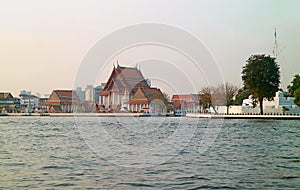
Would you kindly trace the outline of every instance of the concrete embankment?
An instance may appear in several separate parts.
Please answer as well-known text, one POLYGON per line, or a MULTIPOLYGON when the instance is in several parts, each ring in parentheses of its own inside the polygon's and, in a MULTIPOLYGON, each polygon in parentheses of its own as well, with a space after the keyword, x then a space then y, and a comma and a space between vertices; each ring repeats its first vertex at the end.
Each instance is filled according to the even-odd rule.
POLYGON ((209 114, 193 113, 189 113, 185 116, 188 118, 199 118, 216 119, 265 119, 282 120, 300 120, 300 115, 223 115, 209 114))
POLYGON ((6 114, 1 114, 0 116, 41 116, 58 117, 138 117, 143 114, 141 113, 42 113, 44 114, 38 113, 29 113, 31 114, 25 113, 4 113, 6 114))
POLYGON ((51 117, 138 117, 143 114, 141 113, 52 113, 48 115, 51 117))

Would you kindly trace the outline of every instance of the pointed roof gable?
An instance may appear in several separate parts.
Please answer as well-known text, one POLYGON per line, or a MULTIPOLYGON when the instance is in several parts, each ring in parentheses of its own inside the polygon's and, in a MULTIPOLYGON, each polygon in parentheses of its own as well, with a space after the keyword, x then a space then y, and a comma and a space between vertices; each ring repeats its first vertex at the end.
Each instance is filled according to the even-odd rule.
POLYGON ((58 103, 70 104, 74 103, 78 103, 79 101, 79 97, 75 91, 71 90, 53 90, 53 91, 50 96, 47 102, 49 103, 53 102, 58 103))
POLYGON ((114 90, 121 92, 123 92, 125 88, 126 89, 130 91, 135 90, 139 87, 144 88, 150 88, 147 83, 142 74, 141 71, 134 67, 126 67, 117 65, 116 69, 115 66, 103 90, 99 95, 103 95, 107 94, 107 91, 114 90))
POLYGON ((13 99, 14 98, 11 93, 7 92, 0 92, 0 99, 13 99))
POLYGON ((160 99, 166 101, 161 91, 159 90, 161 89, 153 88, 150 88, 146 89, 142 89, 142 90, 147 98, 148 98, 148 100, 160 99))
POLYGON ((164 97, 160 89, 156 88, 141 88, 139 87, 133 96, 133 97, 130 101, 131 104, 144 104, 149 103, 153 100, 158 99, 162 100, 165 104, 167 104, 167 100, 164 97))

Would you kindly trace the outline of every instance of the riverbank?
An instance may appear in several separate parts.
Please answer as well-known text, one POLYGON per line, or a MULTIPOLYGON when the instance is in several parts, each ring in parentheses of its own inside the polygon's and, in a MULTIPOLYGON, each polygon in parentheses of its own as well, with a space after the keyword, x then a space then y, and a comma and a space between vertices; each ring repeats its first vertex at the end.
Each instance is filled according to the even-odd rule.
POLYGON ((0 116, 40 116, 57 117, 139 117, 143 114, 141 113, 41 113, 43 114, 39 113, 4 113, 6 114, 1 114, 0 116))
POLYGON ((185 116, 188 118, 199 118, 216 119, 265 119, 282 120, 300 120, 300 115, 229 115, 217 114, 219 115, 211 114, 193 113, 189 113, 185 116))
MULTIPOLYGON (((36 113, 7 113, 3 114, 0 114, 0 116, 25 116, 44 117, 144 117, 143 113, 42 113, 44 114, 36 113)), ((196 118, 217 119, 263 119, 284 120, 300 120, 300 115, 226 115, 220 114, 216 115, 214 114, 192 113, 187 113, 186 116, 188 118, 196 118)), ((150 116, 153 117, 159 117, 157 116, 150 116)), ((169 116, 167 117, 173 117, 171 116, 167 115, 169 116)))

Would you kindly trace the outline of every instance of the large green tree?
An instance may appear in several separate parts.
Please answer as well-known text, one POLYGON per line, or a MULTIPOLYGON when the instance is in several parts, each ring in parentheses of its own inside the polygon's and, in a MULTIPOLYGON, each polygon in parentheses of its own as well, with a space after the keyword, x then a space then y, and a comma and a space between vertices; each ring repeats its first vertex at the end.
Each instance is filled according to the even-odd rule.
POLYGON ((295 75, 293 80, 289 86, 288 84, 288 88, 287 86, 290 95, 293 96, 295 96, 294 93, 296 90, 300 88, 300 75, 298 74, 296 75, 295 75))
POLYGON ((243 79, 245 89, 248 89, 253 96, 254 102, 259 102, 260 108, 260 113, 263 114, 263 99, 272 100, 279 89, 280 79, 280 75, 279 66, 276 62, 275 58, 271 57, 272 56, 261 54, 263 55, 251 55, 246 62, 247 62, 242 71, 242 81, 243 79))
POLYGON ((239 89, 236 96, 235 95, 235 99, 233 103, 235 105, 242 105, 244 99, 247 99, 251 94, 247 88, 246 90, 244 86, 243 88, 239 89))
POLYGON ((294 91, 294 96, 295 98, 294 103, 298 106, 300 107, 300 87, 294 91))

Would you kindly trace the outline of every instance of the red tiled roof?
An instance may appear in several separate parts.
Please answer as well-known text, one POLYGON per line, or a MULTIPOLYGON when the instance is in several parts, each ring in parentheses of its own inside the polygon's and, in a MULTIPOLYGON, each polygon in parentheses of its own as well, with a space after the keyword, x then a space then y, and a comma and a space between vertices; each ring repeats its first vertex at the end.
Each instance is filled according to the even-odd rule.
POLYGON ((48 101, 47 101, 42 104, 46 106, 47 105, 60 105, 60 102, 48 101))
POLYGON ((172 97, 172 101, 179 100, 184 100, 188 102, 195 102, 199 101, 199 97, 201 97, 197 94, 190 94, 186 95, 188 94, 184 94, 182 95, 173 95, 172 97))
POLYGON ((54 90, 54 92, 55 92, 61 97, 72 97, 73 93, 73 91, 71 90, 54 90))
POLYGON ((173 95, 172 100, 181 99, 187 99, 191 98, 191 95, 173 95))
POLYGON ((124 78, 131 79, 144 79, 143 75, 142 74, 137 68, 129 67, 122 67, 118 66, 117 69, 118 73, 120 73, 124 78))
POLYGON ((147 104, 150 103, 146 100, 129 100, 129 104, 147 104))
POLYGON ((156 99, 160 99, 161 100, 167 104, 167 101, 164 97, 161 91, 159 90, 161 89, 153 88, 142 88, 142 90, 149 101, 156 99))
POLYGON ((55 100, 51 99, 51 95, 50 94, 50 98, 47 100, 46 105, 59 104, 70 104, 79 103, 79 97, 75 91, 71 90, 53 90, 52 94, 56 94, 58 96, 58 100, 55 100))
POLYGON ((114 67, 113 70, 103 90, 99 95, 104 95, 110 91, 114 90, 116 91, 123 92, 125 88, 126 89, 131 93, 135 91, 137 87, 148 88, 150 88, 149 87, 142 74, 141 71, 136 68, 132 67, 123 67, 118 65, 115 69, 114 67))

